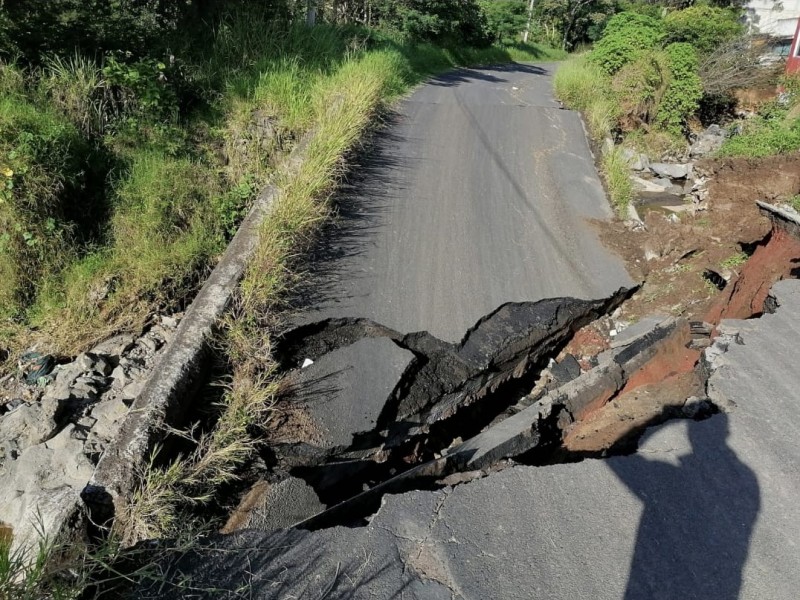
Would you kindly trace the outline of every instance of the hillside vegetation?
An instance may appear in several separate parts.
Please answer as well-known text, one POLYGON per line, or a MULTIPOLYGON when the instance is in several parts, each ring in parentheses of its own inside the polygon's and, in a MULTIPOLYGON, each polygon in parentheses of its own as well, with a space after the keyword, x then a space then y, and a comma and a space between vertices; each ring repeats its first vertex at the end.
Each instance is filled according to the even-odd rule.
MULTIPOLYGON (((544 59, 556 54, 534 44, 491 45, 495 37, 478 4, 470 1, 459 8, 447 3, 391 2, 361 21, 344 14, 319 14, 317 26, 306 27, 303 2, 206 2, 159 8, 160 4, 59 0, 45 6, 36 2, 5 3, 0 14, 4 26, 0 44, 0 255, 0 359, 37 342, 68 355, 116 332, 137 329, 153 310, 182 310, 236 229, 258 190, 273 176, 275 166, 310 128, 328 129, 332 99, 344 93, 349 107, 363 118, 360 131, 380 105, 401 94, 429 74, 462 64, 544 59)), ((322 140, 336 163, 355 138, 332 133, 322 140)), ((320 193, 330 184, 331 169, 317 186, 320 193)), ((317 219, 325 208, 312 211, 317 219)))
MULTIPOLYGON (((747 37, 740 22, 741 9, 726 6, 696 5, 681 9, 647 4, 629 4, 625 10, 611 16, 590 51, 572 58, 556 73, 555 84, 557 94, 566 105, 583 112, 591 135, 598 142, 608 139, 618 144, 604 155, 603 166, 612 201, 623 214, 633 192, 626 171, 628 166, 620 155, 622 145, 659 157, 684 147, 692 130, 711 123, 731 121, 736 103, 734 93, 738 88, 777 85, 778 77, 775 69, 766 67, 759 60, 758 46, 747 37)), ((728 156, 760 156, 798 149, 794 123, 785 119, 790 111, 791 100, 762 107, 765 113, 740 125, 743 134, 727 140, 719 154, 728 156)))

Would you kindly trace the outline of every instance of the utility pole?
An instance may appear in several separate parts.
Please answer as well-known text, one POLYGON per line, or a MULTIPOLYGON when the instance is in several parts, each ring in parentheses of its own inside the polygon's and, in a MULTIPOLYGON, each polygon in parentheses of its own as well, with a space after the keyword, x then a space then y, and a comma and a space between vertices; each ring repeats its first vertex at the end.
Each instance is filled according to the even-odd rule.
POLYGON ((528 18, 526 28, 523 39, 524 43, 528 43, 532 23, 535 0, 530 0, 528 10, 528 18))
POLYGON ((307 26, 311 27, 315 25, 317 12, 315 0, 307 0, 306 23, 307 26))

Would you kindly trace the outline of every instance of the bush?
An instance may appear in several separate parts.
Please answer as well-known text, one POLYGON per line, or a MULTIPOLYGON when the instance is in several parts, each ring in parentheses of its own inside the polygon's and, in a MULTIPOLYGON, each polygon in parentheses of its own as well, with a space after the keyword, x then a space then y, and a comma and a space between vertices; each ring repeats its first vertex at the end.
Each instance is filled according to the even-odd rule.
POLYGON ((687 43, 674 43, 667 46, 665 50, 669 58, 669 65, 671 73, 671 80, 665 92, 657 113, 656 120, 657 124, 670 132, 677 133, 683 129, 686 121, 698 109, 700 100, 703 94, 702 84, 698 74, 698 62, 696 53, 692 45, 687 43))
POLYGON ((700 54, 710 53, 722 44, 739 36, 743 31, 743 27, 739 22, 739 11, 704 5, 696 5, 685 9, 671 12, 664 18, 669 42, 686 42, 692 44, 700 54))
POLYGON ((489 32, 497 42, 512 42, 519 38, 520 34, 525 28, 527 21, 527 2, 523 0, 481 0, 480 5, 486 17, 489 32))
POLYGON ((464 44, 479 47, 488 47, 492 41, 485 15, 476 0, 381 0, 374 9, 380 14, 382 24, 396 30, 409 39, 420 41, 431 41, 446 45, 464 44))
POLYGON ((720 156, 736 157, 736 156, 757 158, 775 155, 786 154, 800 150, 800 119, 788 122, 778 119, 759 116, 747 121, 741 133, 726 140, 718 154, 720 156))
POLYGON ((654 121, 664 96, 672 78, 668 53, 661 50, 652 50, 644 53, 637 59, 621 68, 614 76, 612 82, 612 88, 619 101, 621 111, 620 126, 623 131, 630 131, 644 124, 649 125, 654 121))
POLYGON ((0 213, 0 271, 3 275, 0 285, 0 314, 7 317, 15 314, 35 290, 36 284, 45 272, 60 268, 71 255, 68 240, 74 236, 76 225, 72 218, 84 212, 86 207, 79 206, 89 167, 90 149, 72 124, 53 111, 40 110, 20 94, 7 93, 0 96, 0 213))
POLYGON ((595 45, 590 55, 590 60, 601 67, 605 72, 612 75, 618 71, 627 64, 636 61, 645 51, 657 48, 667 34, 662 21, 645 15, 631 12, 624 12, 616 15, 609 20, 602 37, 595 45))

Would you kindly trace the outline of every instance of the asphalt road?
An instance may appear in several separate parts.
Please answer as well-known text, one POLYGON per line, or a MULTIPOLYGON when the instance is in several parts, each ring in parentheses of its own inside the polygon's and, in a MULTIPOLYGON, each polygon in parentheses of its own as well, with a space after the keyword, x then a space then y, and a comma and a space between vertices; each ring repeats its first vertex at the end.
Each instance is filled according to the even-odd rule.
POLYGON ((648 431, 634 455, 539 467, 516 466, 455 487, 386 496, 379 510, 365 527, 337 527, 315 531, 294 529, 265 533, 250 530, 216 541, 217 549, 181 555, 174 573, 189 574, 194 585, 247 591, 253 598, 305 598, 451 600, 797 600, 800 587, 800 448, 798 444, 796 345, 800 330, 800 281, 786 280, 772 288, 779 306, 777 313, 746 321, 724 321, 727 333, 737 333, 734 340, 718 339, 708 393, 726 411, 702 421, 674 420, 648 431))
POLYGON ((511 65, 479 69, 463 69, 433 79, 400 104, 386 127, 363 153, 349 183, 336 199, 340 214, 311 265, 315 277, 309 278, 295 323, 334 317, 366 317, 403 332, 427 330, 444 340, 457 342, 478 319, 508 301, 533 301, 549 297, 600 298, 631 282, 620 260, 603 247, 587 220, 611 218, 611 211, 597 175, 578 114, 560 109, 552 93, 552 66, 511 65))

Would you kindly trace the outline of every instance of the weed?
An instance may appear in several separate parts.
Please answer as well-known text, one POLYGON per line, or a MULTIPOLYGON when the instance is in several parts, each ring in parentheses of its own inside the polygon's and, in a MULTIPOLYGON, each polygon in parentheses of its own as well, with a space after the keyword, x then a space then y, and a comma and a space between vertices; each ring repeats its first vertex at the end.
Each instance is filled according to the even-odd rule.
POLYGON ((795 209, 793 210, 800 212, 800 195, 795 195, 788 201, 790 205, 795 209))
POLYGON ((732 269, 741 266, 746 263, 749 257, 745 252, 739 252, 722 261, 720 265, 724 268, 732 269))
POLYGON ((611 150, 603 155, 602 163, 602 167, 606 182, 609 196, 612 204, 617 212, 621 217, 625 216, 627 208, 633 197, 633 186, 629 172, 628 164, 621 147, 615 147, 611 150))

